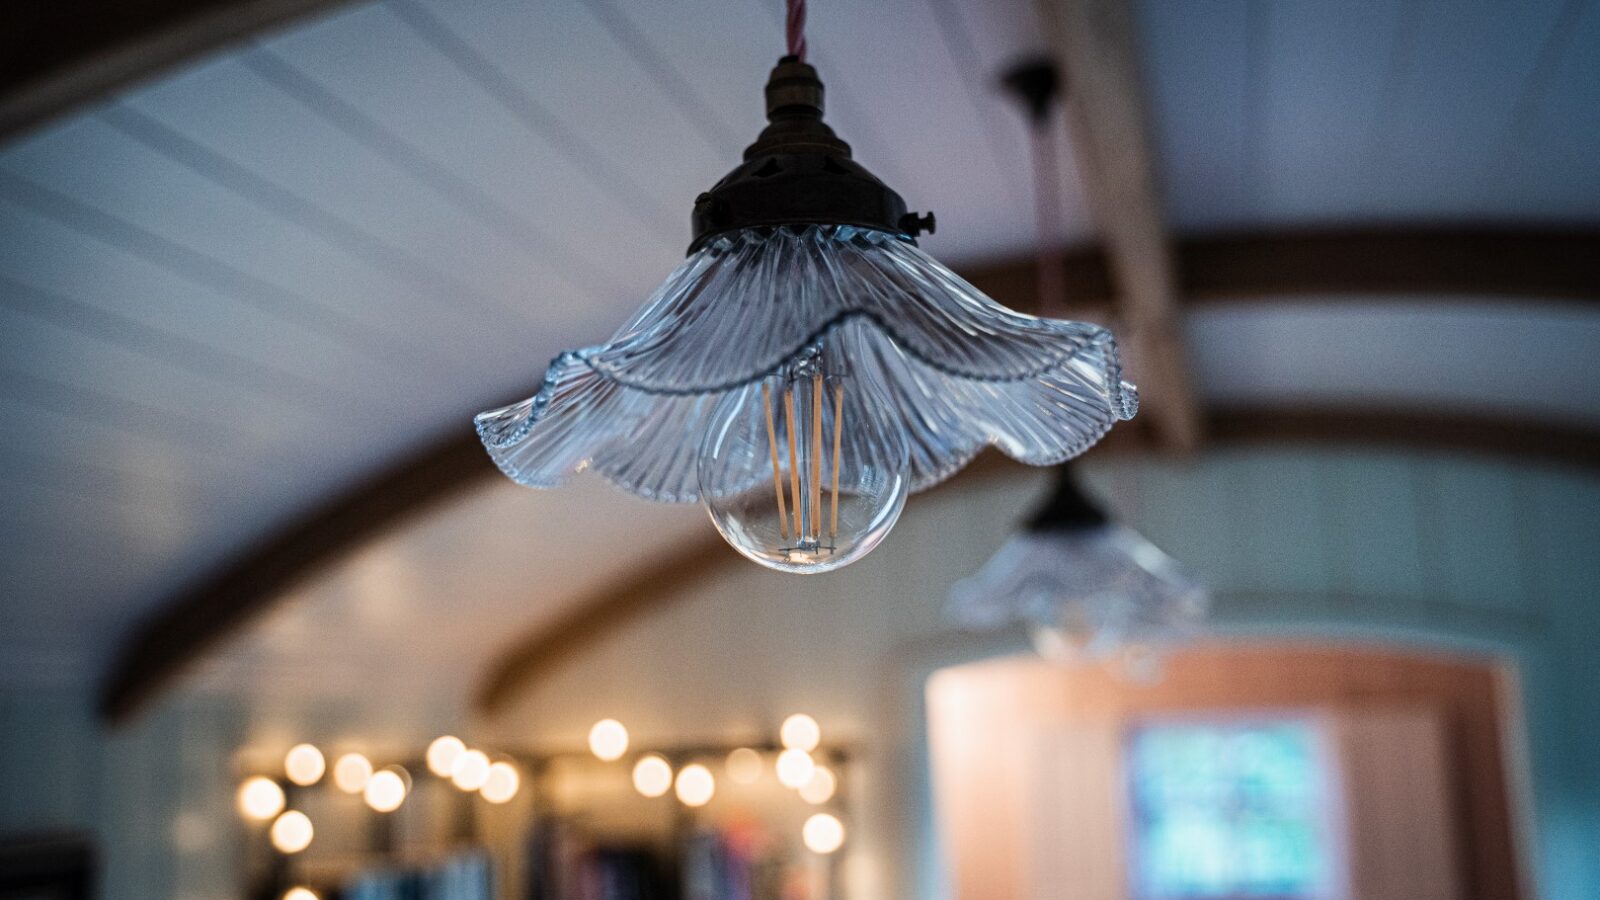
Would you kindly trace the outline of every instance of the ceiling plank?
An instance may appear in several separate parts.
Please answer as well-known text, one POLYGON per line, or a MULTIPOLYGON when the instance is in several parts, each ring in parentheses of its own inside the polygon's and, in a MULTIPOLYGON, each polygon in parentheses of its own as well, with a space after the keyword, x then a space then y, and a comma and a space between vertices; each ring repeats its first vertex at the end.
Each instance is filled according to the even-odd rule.
POLYGON ((270 28, 277 27, 348 0, 142 0, 136 3, 106 3, 93 0, 57 0, 0 4, 0 142, 81 104, 89 102, 196 56, 270 28))
POLYGON ((1125 0, 1038 0, 1049 50, 1064 78, 1073 141, 1090 207, 1103 232, 1110 271, 1118 288, 1117 306, 1131 375, 1141 384, 1145 415, 1154 422, 1161 445, 1179 453, 1192 452, 1201 440, 1201 423, 1177 316, 1178 286, 1177 266, 1164 223, 1140 78, 1137 42, 1130 3, 1125 0))
MULTIPOLYGON (((1196 281, 1185 293, 1195 299, 1260 296, 1282 299, 1457 294, 1600 301, 1600 233, 1426 230, 1400 232, 1359 231, 1209 238, 1180 242, 1185 271, 1196 281)), ((399 463, 305 516, 159 605, 126 640, 101 686, 100 709, 112 721, 126 720, 153 701, 198 659, 270 609, 289 589, 337 561, 344 553, 393 529, 418 514, 497 475, 473 433, 455 434, 399 463)), ((1498 453, 1600 469, 1600 435, 1549 426, 1448 419, 1422 425, 1427 416, 1378 414, 1364 418, 1321 411, 1217 411, 1209 413, 1204 426, 1223 444, 1269 441, 1374 442, 1498 453)), ((1068 307, 1091 314, 1105 313, 1112 291, 1106 254, 1094 249, 1068 252, 1068 307)), ((1012 308, 1026 309, 1036 302, 1033 259, 963 270, 972 282, 1012 308)), ((577 643, 606 632, 619 617, 610 597, 627 592, 616 589, 600 594, 559 628, 577 643)), ((1147 447, 1147 420, 1136 419, 1113 430, 1105 448, 1147 447)), ((710 537, 706 552, 686 554, 692 560, 717 560, 710 537)), ((627 618, 649 607, 623 607, 627 618)), ((531 672, 546 664, 527 664, 531 672)))

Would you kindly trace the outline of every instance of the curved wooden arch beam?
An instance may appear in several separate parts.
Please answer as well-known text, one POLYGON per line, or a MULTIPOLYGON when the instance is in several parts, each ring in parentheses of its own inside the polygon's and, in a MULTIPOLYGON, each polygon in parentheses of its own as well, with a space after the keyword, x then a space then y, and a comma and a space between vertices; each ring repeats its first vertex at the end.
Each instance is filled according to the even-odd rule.
MULTIPOLYGON (((1211 445, 1356 444, 1486 453, 1600 469, 1600 433, 1498 420, 1430 415, 1426 413, 1233 408, 1212 411, 1204 422, 1211 445)), ((569 617, 531 632, 510 646, 487 670, 472 700, 478 712, 492 716, 502 711, 545 676, 626 624, 692 595, 688 588, 706 583, 743 562, 738 557, 721 551, 719 538, 713 533, 704 544, 656 570, 639 572, 585 600, 569 617)), ((1102 456, 1153 447, 1149 428, 1124 425, 1089 453, 1102 456)), ((989 477, 1019 472, 1023 467, 990 451, 974 463, 962 478, 989 477)))
POLYGON ((47 2, 15 2, 0 4, 0 142, 59 114, 201 54, 303 16, 338 5, 345 0, 143 0, 137 3, 110 3, 94 0, 51 0, 47 2))
POLYGON ((437 505, 500 475, 471 430, 449 437, 392 466, 268 538, 156 607, 136 628, 122 646, 99 692, 99 713, 110 722, 122 722, 149 705, 201 657, 254 620, 295 587, 330 567, 349 553, 437 505))
MULTIPOLYGON (((1366 230, 1210 238, 1179 242, 1185 292, 1198 299, 1327 295, 1484 294, 1600 304, 1600 231, 1513 231, 1436 229, 1398 232, 1366 230)), ((131 716, 171 685, 190 664, 271 607, 284 591, 420 512, 497 475, 474 434, 465 432, 421 451, 284 528, 158 606, 127 637, 101 685, 100 710, 114 722, 131 716)), ((1494 451, 1541 459, 1556 459, 1600 468, 1600 447, 1595 436, 1552 427, 1444 419, 1429 427, 1418 426, 1418 416, 1356 417, 1338 412, 1209 411, 1203 426, 1225 444, 1253 440, 1373 440, 1494 451)), ((587 609, 551 630, 574 647, 611 627, 618 617, 650 608, 651 600, 627 607, 619 595, 660 596, 657 587, 628 592, 626 583, 592 598, 587 609)), ((1068 307, 1104 314, 1112 289, 1103 254, 1092 249, 1068 252, 1068 307)), ((966 276, 1001 302, 1025 310, 1033 303, 1034 260, 1022 260, 963 270, 966 276)), ((1107 447, 1135 443, 1142 426, 1139 419, 1118 427, 1107 447)), ((525 641, 520 655, 542 661, 561 651, 553 641, 533 651, 525 641)), ((489 675, 479 700, 514 690, 488 687, 500 676, 489 675)), ((504 677, 508 686, 527 676, 504 677)), ((547 663, 526 663, 532 673, 547 663)))

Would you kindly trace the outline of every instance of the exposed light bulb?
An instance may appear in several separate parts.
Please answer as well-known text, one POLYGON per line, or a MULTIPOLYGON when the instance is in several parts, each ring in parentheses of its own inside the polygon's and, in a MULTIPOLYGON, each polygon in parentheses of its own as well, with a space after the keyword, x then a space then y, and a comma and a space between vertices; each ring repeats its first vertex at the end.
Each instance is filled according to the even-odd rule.
POLYGON ((318 894, 308 888, 301 886, 290 887, 282 896, 280 900, 321 900, 318 894))
POLYGON ((802 838, 806 847, 814 853, 823 854, 831 854, 841 847, 845 838, 845 830, 841 821, 830 813, 817 813, 808 818, 802 827, 802 838))
POLYGON ((326 770, 326 762, 324 756, 318 748, 308 743, 302 743, 291 748, 286 754, 284 764, 286 775, 290 781, 299 786, 311 786, 322 778, 326 770))
POLYGON ((725 768, 730 780, 737 784, 746 785, 752 784, 760 779, 763 766, 761 754, 752 748, 737 748, 729 753, 725 763, 725 768))
POLYGON ((783 786, 797 790, 809 781, 815 771, 815 762, 808 752, 798 749, 789 749, 781 753, 777 759, 776 770, 779 781, 783 786))
POLYGON ((370 761, 360 753, 348 753, 341 756, 335 763, 333 776, 335 785, 342 791, 352 794, 362 793, 373 774, 373 767, 370 761))
POLYGON ((491 764, 486 754, 476 749, 468 749, 457 756, 452 768, 451 779, 456 787, 464 791, 476 791, 482 788, 487 781, 491 764))
POLYGON ((589 747, 594 755, 603 761, 616 761, 626 752, 629 742, 629 736, 626 728, 617 719, 601 719, 593 725, 588 736, 589 747))
POLYGON ((846 565, 871 551, 890 531, 903 509, 909 485, 908 440, 899 420, 885 406, 875 387, 856 375, 842 350, 847 328, 817 341, 774 375, 727 393, 713 413, 697 463, 701 496, 719 533, 742 555, 769 568, 796 573, 823 572, 846 565))
POLYGON ((715 791, 715 780, 709 769, 703 765, 696 763, 684 767, 678 774, 675 783, 676 795, 681 802, 690 807, 702 807, 711 800, 715 791))
POLYGON ((817 765, 814 769, 811 777, 798 789, 799 796, 808 803, 818 805, 825 803, 833 797, 836 789, 836 780, 831 770, 825 766, 817 765))
POLYGON ((652 754, 640 758, 632 770, 632 782, 635 789, 643 796, 649 798, 661 797, 671 789, 673 782, 673 773, 670 765, 663 757, 652 754))
POLYGON ((815 750, 821 740, 820 727, 814 718, 801 712, 787 717, 780 726, 780 743, 787 749, 796 749, 808 752, 815 750))
POLYGON ((426 751, 426 763, 430 771, 435 775, 442 778, 450 777, 454 763, 458 756, 467 749, 460 739, 450 735, 445 735, 432 740, 426 751))
POLYGON ((310 820, 304 813, 296 810, 290 810, 283 813, 273 823, 270 830, 270 840, 276 849, 285 854, 293 854, 305 850, 312 842, 314 835, 314 829, 310 820))
POLYGON ((490 765, 486 779, 479 793, 489 802, 495 804, 505 804, 516 796, 520 786, 520 776, 515 766, 503 761, 497 761, 490 765))
POLYGON ((408 794, 408 787, 401 771, 394 767, 389 767, 374 773, 368 781, 363 793, 364 800, 369 807, 378 812, 393 812, 401 806, 408 794))
POLYGON ((237 793, 237 807, 242 815, 252 820, 263 821, 273 818, 285 807, 285 795, 281 787, 270 779, 260 776, 255 776, 244 781, 240 786, 237 793))

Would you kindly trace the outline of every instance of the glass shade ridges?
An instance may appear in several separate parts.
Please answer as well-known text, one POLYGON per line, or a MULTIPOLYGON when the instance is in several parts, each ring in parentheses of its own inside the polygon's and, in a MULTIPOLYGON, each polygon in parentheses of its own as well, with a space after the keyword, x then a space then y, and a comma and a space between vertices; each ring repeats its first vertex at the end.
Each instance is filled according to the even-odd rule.
POLYGON ((502 472, 525 486, 549 487, 591 467, 628 492, 656 500, 690 502, 700 499, 695 462, 713 410, 726 394, 770 378, 817 341, 842 341, 851 348, 849 363, 875 391, 886 414, 900 418, 909 442, 910 490, 921 490, 953 474, 987 444, 1031 465, 1053 464, 1076 456, 1137 407, 1136 393, 1122 379, 1115 343, 1106 330, 1090 324, 1034 318, 1000 306, 913 245, 892 234, 846 226, 809 226, 751 229, 723 235, 687 259, 635 316, 606 344, 562 353, 550 364, 540 391, 533 398, 476 416, 477 431, 502 472))

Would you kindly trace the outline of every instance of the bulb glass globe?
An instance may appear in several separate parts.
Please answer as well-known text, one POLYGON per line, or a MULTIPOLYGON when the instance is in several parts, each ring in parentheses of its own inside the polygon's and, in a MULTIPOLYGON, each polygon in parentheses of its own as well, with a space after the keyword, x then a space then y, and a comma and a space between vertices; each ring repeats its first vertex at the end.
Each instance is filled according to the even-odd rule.
POLYGON ((477 791, 483 787, 489 776, 490 762, 486 754, 476 749, 468 749, 459 754, 452 767, 451 780, 456 787, 464 791, 477 791))
POLYGON ((273 823, 270 832, 270 838, 273 845, 277 850, 285 854, 293 854, 305 850, 313 840, 314 829, 310 820, 304 813, 296 810, 289 810, 280 815, 273 823))
POLYGON ((373 774, 373 764, 361 753, 347 753, 337 759, 334 766, 333 778, 336 786, 342 791, 352 794, 362 793, 373 774))
POLYGON ((818 805, 825 803, 833 797, 836 789, 836 780, 831 770, 825 766, 816 766, 810 779, 798 789, 799 794, 802 799, 811 804, 818 805))
POLYGON ((761 754, 752 748, 739 748, 730 752, 725 763, 725 769, 730 780, 737 784, 746 785, 752 784, 760 779, 763 767, 761 754))
POLYGON ((808 752, 815 750, 821 740, 820 727, 814 718, 801 712, 786 718, 780 727, 780 742, 787 749, 796 749, 808 752))
POLYGON ((662 757, 652 754, 640 758, 632 770, 632 782, 635 790, 643 796, 649 798, 661 797, 671 789, 673 784, 673 774, 670 764, 662 757))
POLYGON ((814 853, 823 854, 831 854, 841 847, 845 838, 844 826, 838 818, 828 813, 817 813, 808 818, 802 827, 802 836, 805 846, 814 853))
POLYGON ((776 769, 779 782, 784 786, 793 789, 797 789, 805 785, 811 778, 815 770, 815 761, 805 750, 790 749, 782 752, 777 758, 776 769))
POLYGON ((321 751, 312 744, 302 743, 291 748, 285 756, 284 765, 286 775, 290 781, 299 786, 310 786, 319 781, 326 772, 326 761, 321 751))
POLYGON ((809 346, 775 375, 728 392, 711 416, 698 463, 700 494, 718 531, 739 553, 764 566, 791 573, 817 573, 844 566, 870 552, 888 534, 902 511, 909 488, 908 439, 897 418, 881 399, 878 388, 851 368, 843 348, 850 343, 848 327, 809 346))
POLYGON ((603 719, 593 725, 588 736, 588 743, 593 755, 604 761, 614 761, 622 757, 626 751, 629 743, 629 737, 626 727, 614 719, 603 719))
POLYGON ((450 735, 444 735, 433 740, 428 747, 425 755, 427 767, 435 775, 442 778, 450 777, 455 761, 467 748, 460 739, 450 735))
POLYGON ((408 790, 405 780, 400 773, 393 768, 386 768, 373 774, 364 789, 363 796, 366 803, 373 810, 384 813, 393 812, 401 806, 407 796, 408 790))
POLYGON ((275 782, 265 777, 255 776, 244 781, 239 787, 236 798, 239 811, 246 818, 258 821, 264 821, 272 818, 283 810, 285 803, 285 795, 281 787, 275 782))
POLYGON ((714 777, 709 769, 703 765, 697 763, 686 766, 678 773, 675 783, 676 797, 687 806, 698 807, 706 805, 713 797, 715 790, 714 777))
POLYGON ((491 764, 485 781, 480 791, 485 800, 494 804, 505 804, 516 796, 520 786, 520 776, 516 768, 508 762, 496 761, 491 764))
POLYGON ((320 896, 308 888, 301 886, 296 886, 289 889, 283 894, 281 900, 320 900, 320 896))

